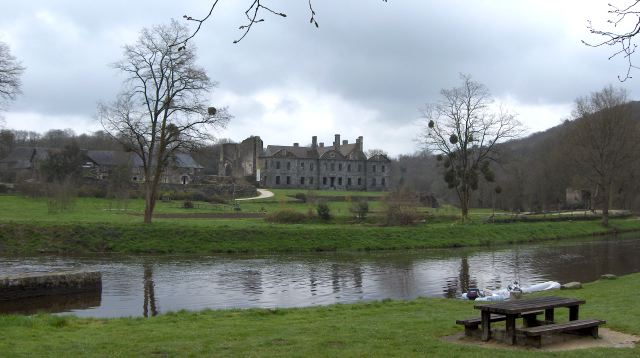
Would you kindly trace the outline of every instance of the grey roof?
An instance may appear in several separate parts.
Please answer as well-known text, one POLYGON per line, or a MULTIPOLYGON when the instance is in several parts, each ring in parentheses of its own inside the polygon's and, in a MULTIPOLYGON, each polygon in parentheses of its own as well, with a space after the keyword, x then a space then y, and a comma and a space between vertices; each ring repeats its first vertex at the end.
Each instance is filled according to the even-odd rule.
POLYGON ((177 167, 182 168, 192 168, 203 169, 204 167, 195 161, 191 155, 186 153, 177 153, 175 156, 175 163, 177 167))
MULTIPOLYGON (((92 161, 98 165, 103 166, 115 166, 126 163, 133 158, 137 156, 120 151, 96 150, 88 150, 85 155, 92 161)), ((139 163, 133 163, 136 164, 141 164, 139 163)))
POLYGON ((31 169, 34 162, 48 159, 49 148, 37 147, 16 147, 10 152, 8 156, 0 160, 0 163, 4 163, 13 169, 31 169))
MULTIPOLYGON (((91 150, 86 153, 87 157, 98 165, 103 166, 114 166, 126 163, 127 160, 131 162, 133 167, 142 167, 143 165, 142 159, 135 153, 131 152, 129 153, 121 151, 97 151, 91 150)), ((174 165, 179 168, 193 168, 202 169, 204 167, 197 163, 190 154, 184 153, 177 153, 175 156, 175 160, 174 165)))
POLYGON ((275 155, 278 151, 284 150, 290 153, 299 158, 318 158, 318 153, 313 151, 311 147, 292 146, 288 146, 268 145, 265 151, 265 156, 271 156, 275 155))
MULTIPOLYGON (((322 157, 325 154, 334 150, 333 146, 316 147, 315 149, 311 147, 294 146, 290 146, 268 145, 264 153, 264 157, 271 157, 280 151, 284 150, 298 158, 307 159, 314 159, 322 157)), ((338 152, 344 157, 348 157, 353 153, 358 152, 358 147, 356 143, 350 144, 343 144, 339 146, 338 152)), ((366 158, 364 153, 361 154, 366 158)))

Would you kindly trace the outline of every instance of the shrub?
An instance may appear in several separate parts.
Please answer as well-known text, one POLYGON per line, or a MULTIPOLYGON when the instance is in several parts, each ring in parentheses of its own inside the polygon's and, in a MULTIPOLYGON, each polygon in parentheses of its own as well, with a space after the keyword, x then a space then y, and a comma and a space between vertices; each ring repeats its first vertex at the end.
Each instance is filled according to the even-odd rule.
POLYGON ((77 195, 80 197, 107 198, 107 190, 106 186, 99 183, 93 183, 89 184, 81 185, 77 190, 77 195))
POLYGON ((75 199, 77 196, 77 191, 75 185, 69 179, 62 182, 58 182, 48 183, 46 188, 47 194, 47 205, 49 214, 55 213, 71 211, 74 209, 75 199))
POLYGON ((186 209, 193 209, 194 207, 194 206, 193 202, 189 200, 185 200, 183 203, 183 208, 186 209))
POLYGON ((367 201, 365 200, 359 200, 354 202, 353 202, 350 208, 350 212, 356 215, 357 219, 361 221, 365 220, 367 215, 369 211, 369 205, 367 201))
POLYGON ((278 211, 268 214, 265 219, 266 221, 274 223, 286 223, 293 224, 304 223, 307 219, 306 215, 302 213, 295 211, 291 209, 283 209, 278 211))
POLYGON ((393 202, 388 204, 385 211, 385 215, 386 225, 393 226, 406 225, 410 225, 415 223, 420 217, 419 213, 417 211, 415 206, 408 203, 393 202))
POLYGON ((330 209, 327 203, 323 201, 322 201, 317 204, 316 210, 318 215, 321 219, 327 221, 331 219, 330 209))
POLYGON ((297 193, 293 195, 294 198, 302 202, 302 203, 306 203, 308 199, 306 194, 304 193, 297 193))
POLYGON ((8 186, 4 184, 0 184, 0 194, 5 194, 9 192, 10 190, 9 186, 8 186))
POLYGON ((46 191, 44 185, 38 183, 32 182, 22 182, 15 185, 15 190, 23 195, 27 197, 35 198, 44 196, 46 191))
POLYGON ((207 201, 211 203, 221 204, 225 204, 229 201, 223 197, 213 194, 211 195, 210 195, 207 201))

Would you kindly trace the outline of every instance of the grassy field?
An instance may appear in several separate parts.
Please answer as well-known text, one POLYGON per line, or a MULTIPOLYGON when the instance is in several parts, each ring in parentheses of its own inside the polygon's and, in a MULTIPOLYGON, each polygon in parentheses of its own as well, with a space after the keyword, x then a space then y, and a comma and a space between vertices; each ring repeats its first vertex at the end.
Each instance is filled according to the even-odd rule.
MULTIPOLYGON (((204 254, 226 252, 291 252, 414 249, 471 246, 485 246, 603 234, 612 230, 623 231, 640 230, 640 219, 612 219, 612 229, 605 229, 596 221, 486 224, 483 220, 491 214, 491 210, 473 210, 473 222, 463 224, 451 218, 455 213, 454 208, 429 209, 428 221, 411 226, 379 226, 374 217, 384 204, 381 200, 372 202, 373 218, 364 223, 357 223, 348 209, 349 202, 341 201, 329 203, 336 218, 328 223, 315 219, 303 224, 271 224, 261 218, 193 219, 178 217, 154 220, 152 225, 141 224, 143 205, 141 200, 130 200, 127 211, 114 210, 115 204, 104 199, 81 198, 76 201, 74 211, 49 215, 45 199, 32 199, 15 196, 0 196, 0 252, 7 254, 57 253, 61 254, 107 252, 120 253, 191 253, 204 254)), ((251 203, 242 203, 243 212, 265 211, 270 212, 286 208, 304 212, 315 209, 314 205, 290 200, 286 191, 277 191, 275 197, 251 203)), ((234 213, 228 209, 184 209, 176 202, 159 202, 157 213, 175 214, 223 212, 234 213)))
MULTIPOLYGON (((442 339, 442 337, 462 332, 463 328, 454 324, 456 319, 477 315, 472 302, 447 299, 428 299, 409 301, 388 301, 292 309, 271 309, 230 310, 170 313, 152 318, 83 319, 67 316, 40 315, 32 316, 0 316, 0 355, 14 357, 35 357, 86 356, 119 357, 142 356, 154 357, 197 356, 326 357, 411 357, 415 356, 462 357, 488 356, 493 357, 522 357, 550 355, 561 357, 640 357, 640 348, 603 348, 541 354, 534 349, 512 350, 459 345, 442 339)), ((586 284, 582 290, 554 291, 548 294, 586 299, 587 304, 581 307, 581 317, 606 319, 608 328, 640 336, 640 310, 636 293, 640 291, 640 273, 616 279, 586 284)), ((558 310, 556 316, 559 321, 566 320, 566 310, 558 310)))

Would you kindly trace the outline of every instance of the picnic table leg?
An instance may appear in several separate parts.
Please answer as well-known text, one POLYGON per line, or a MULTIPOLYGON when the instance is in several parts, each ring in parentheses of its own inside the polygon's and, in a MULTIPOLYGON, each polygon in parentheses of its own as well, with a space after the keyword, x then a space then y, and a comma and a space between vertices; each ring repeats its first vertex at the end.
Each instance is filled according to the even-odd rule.
POLYGON ((570 306, 569 309, 569 320, 571 321, 578 320, 579 318, 579 306, 577 305, 575 306, 570 306))
POLYGON ((506 320, 506 334, 507 342, 512 345, 516 345, 516 332, 515 325, 516 317, 513 315, 507 315, 506 320))
POLYGON ((554 322, 554 309, 552 308, 548 309, 545 309, 545 321, 549 322, 547 323, 554 322))
POLYGON ((488 311, 484 311, 484 309, 481 313, 482 338, 482 341, 487 341, 491 338, 490 323, 490 312, 488 311))

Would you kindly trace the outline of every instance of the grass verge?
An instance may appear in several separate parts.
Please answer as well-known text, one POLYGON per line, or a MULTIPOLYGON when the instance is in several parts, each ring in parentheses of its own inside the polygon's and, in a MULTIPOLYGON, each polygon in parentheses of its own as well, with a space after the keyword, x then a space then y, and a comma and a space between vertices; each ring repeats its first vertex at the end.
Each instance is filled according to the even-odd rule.
POLYGON ((52 223, 0 222, 0 252, 7 254, 57 253, 61 254, 100 253, 187 253, 191 254, 295 252, 385 250, 437 248, 499 245, 607 234, 613 231, 622 232, 640 229, 640 221, 635 219, 620 219, 611 221, 612 228, 604 229, 597 221, 494 224, 471 224, 437 223, 403 227, 382 227, 365 225, 325 224, 271 224, 261 221, 233 219, 212 222, 192 220, 183 223, 173 222, 157 222, 150 225, 110 223, 52 223))

